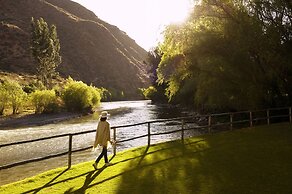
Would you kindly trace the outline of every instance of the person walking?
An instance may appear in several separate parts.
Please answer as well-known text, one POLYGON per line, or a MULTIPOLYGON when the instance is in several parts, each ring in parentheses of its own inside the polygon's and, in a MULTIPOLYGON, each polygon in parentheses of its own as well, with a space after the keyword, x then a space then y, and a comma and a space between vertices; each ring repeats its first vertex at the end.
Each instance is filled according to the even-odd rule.
POLYGON ((96 133, 95 141, 93 146, 94 150, 98 145, 102 146, 102 151, 98 157, 96 159, 93 165, 94 169, 97 170, 98 168, 98 164, 102 157, 104 157, 105 165, 106 166, 112 165, 109 163, 107 155, 107 147, 110 142, 110 124, 107 120, 107 119, 109 115, 107 111, 102 111, 100 117, 100 121, 99 121, 97 126, 96 133))

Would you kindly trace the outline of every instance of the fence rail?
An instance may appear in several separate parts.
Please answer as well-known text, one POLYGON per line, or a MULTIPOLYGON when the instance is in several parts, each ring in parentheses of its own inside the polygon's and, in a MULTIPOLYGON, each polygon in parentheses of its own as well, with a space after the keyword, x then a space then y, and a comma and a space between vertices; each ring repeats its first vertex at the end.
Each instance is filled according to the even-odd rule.
MULTIPOLYGON (((116 143, 113 146, 113 154, 116 155, 116 147, 118 143, 121 143, 147 137, 147 145, 150 146, 151 144, 151 136, 165 135, 175 133, 181 132, 181 140, 184 140, 185 131, 202 129, 206 129, 211 134, 213 129, 223 127, 229 126, 229 130, 236 128, 235 125, 247 123, 249 127, 253 127, 255 125, 260 121, 265 121, 264 125, 265 124, 269 125, 272 123, 272 119, 277 119, 279 120, 274 122, 292 122, 291 107, 283 107, 279 108, 272 108, 264 110, 247 111, 233 112, 213 114, 202 115, 198 115, 190 117, 183 117, 168 119, 162 119, 145 122, 138 123, 126 125, 114 126, 110 128, 113 130, 113 138, 116 143), (116 134, 117 129, 131 127, 136 126, 147 125, 147 134, 142 135, 126 139, 118 140, 116 134), (174 122, 175 120, 177 125, 181 125, 180 129, 164 132, 152 133, 151 128, 151 124, 156 123, 161 123, 174 122), (186 128, 186 124, 190 124, 191 123, 197 123, 198 125, 194 127, 186 128), (256 116, 256 114, 261 112, 265 115, 256 116), (239 115, 239 120, 234 119, 236 115, 239 115), (288 114, 283 114, 286 112, 288 114), (203 122, 200 124, 201 120, 203 122)), ((70 168, 72 163, 72 153, 77 152, 84 151, 89 149, 93 146, 88 146, 83 148, 79 148, 75 150, 72 149, 73 139, 74 136, 95 132, 97 130, 89 130, 81 132, 64 134, 52 136, 29 140, 22 141, 3 144, 0 145, 0 148, 16 145, 25 144, 34 142, 41 141, 63 137, 69 137, 68 151, 43 157, 36 158, 4 165, 0 166, 0 170, 9 168, 24 164, 43 160, 55 157, 63 156, 68 154, 68 168, 70 168)))

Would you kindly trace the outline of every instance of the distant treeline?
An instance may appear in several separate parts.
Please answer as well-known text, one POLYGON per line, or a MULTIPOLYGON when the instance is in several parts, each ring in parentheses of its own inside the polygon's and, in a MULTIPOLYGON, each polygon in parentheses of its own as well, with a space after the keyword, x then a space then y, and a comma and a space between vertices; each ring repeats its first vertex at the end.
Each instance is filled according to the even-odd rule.
POLYGON ((214 0, 204 0, 196 3, 187 21, 181 24, 169 25, 164 33, 164 41, 156 48, 149 52, 149 61, 152 71, 153 86, 144 90, 144 94, 149 98, 157 101, 161 99, 194 107, 198 110, 215 112, 285 106, 292 104, 292 7, 291 1, 253 0, 249 1, 237 0, 218 1, 214 0))

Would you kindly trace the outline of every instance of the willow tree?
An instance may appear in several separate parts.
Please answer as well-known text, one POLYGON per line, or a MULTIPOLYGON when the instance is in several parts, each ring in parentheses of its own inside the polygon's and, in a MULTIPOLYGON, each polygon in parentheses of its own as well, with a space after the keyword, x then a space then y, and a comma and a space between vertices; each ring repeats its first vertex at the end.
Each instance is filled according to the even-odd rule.
POLYGON ((50 88, 52 87, 52 78, 58 74, 56 69, 61 62, 60 49, 60 43, 57 34, 56 25, 51 25, 49 26, 46 21, 42 18, 36 20, 32 17, 31 24, 31 50, 34 58, 37 63, 37 75, 39 80, 43 83, 45 87, 50 88))
POLYGON ((275 1, 263 0, 259 1, 247 0, 224 1, 212 0, 203 0, 196 4, 193 11, 188 20, 185 24, 168 26, 164 34, 164 41, 160 46, 163 56, 158 68, 158 82, 167 84, 166 93, 170 99, 191 103, 199 108, 206 108, 210 110, 250 109, 268 106, 276 106, 288 104, 292 99, 292 89, 289 83, 292 77, 291 53, 292 49, 291 42, 292 37, 291 18, 291 5, 285 1, 275 1))

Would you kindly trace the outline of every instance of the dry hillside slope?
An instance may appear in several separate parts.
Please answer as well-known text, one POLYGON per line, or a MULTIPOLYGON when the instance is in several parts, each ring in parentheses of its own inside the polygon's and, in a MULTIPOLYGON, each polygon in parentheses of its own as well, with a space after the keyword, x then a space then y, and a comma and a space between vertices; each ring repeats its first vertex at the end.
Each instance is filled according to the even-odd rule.
POLYGON ((77 80, 81 80, 89 84, 91 83, 96 86, 122 91, 128 99, 137 98, 137 88, 148 86, 149 79, 147 75, 147 68, 144 63, 147 53, 144 49, 137 45, 135 41, 129 37, 115 26, 109 24, 101 20, 92 12, 78 4, 69 0, 0 0, 0 71, 35 74, 35 63, 30 53, 30 25, 31 17, 38 18, 42 17, 50 24, 56 24, 61 46, 62 63, 58 69, 61 76, 66 77, 70 76, 77 80))

